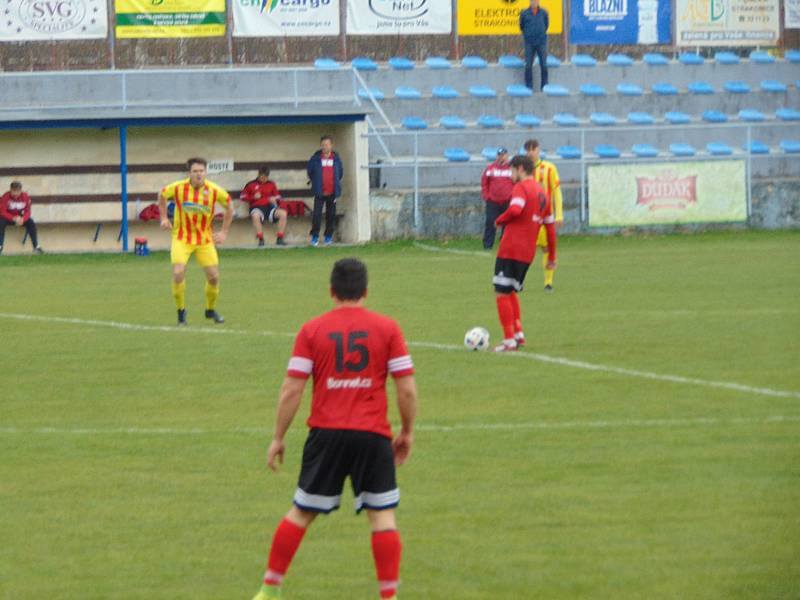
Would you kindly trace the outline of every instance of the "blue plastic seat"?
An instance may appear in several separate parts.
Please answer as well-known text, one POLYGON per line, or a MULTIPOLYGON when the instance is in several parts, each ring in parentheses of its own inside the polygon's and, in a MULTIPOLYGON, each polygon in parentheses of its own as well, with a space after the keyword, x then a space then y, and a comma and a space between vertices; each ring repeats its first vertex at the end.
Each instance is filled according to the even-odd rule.
POLYGON ((340 63, 333 59, 329 58, 317 58, 314 62, 315 69, 322 70, 337 70, 341 68, 340 63))
POLYGON ((696 150, 690 144, 684 143, 673 143, 668 146, 670 151, 674 156, 687 157, 696 155, 696 150))
POLYGON ((414 130, 423 130, 427 129, 428 125, 426 121, 419 117, 410 116, 403 119, 401 123, 405 129, 414 130))
POLYGON ((454 115, 447 115, 441 117, 439 121, 440 126, 446 129, 464 129, 466 125, 465 121, 459 117, 454 115))
MULTIPOLYGON (((546 61, 546 66, 549 68, 559 68, 561 65, 561 61, 557 57, 552 54, 548 54, 546 61)), ((538 65, 538 58, 536 62, 538 65)))
POLYGON ((655 120, 651 114, 644 112, 633 111, 628 113, 627 119, 629 123, 640 125, 647 125, 654 124, 655 120))
POLYGON ((725 156, 733 154, 733 149, 725 143, 719 142, 710 142, 706 145, 706 149, 709 154, 716 156, 725 156))
POLYGON ((669 60, 663 55, 659 53, 645 53, 643 58, 644 63, 650 66, 666 66, 669 64, 669 60))
POLYGON ((487 86, 483 85, 474 85, 469 87, 469 94, 474 97, 481 98, 494 98, 498 95, 495 90, 487 86))
POLYGON ((735 65, 739 64, 740 60, 738 56, 734 53, 725 51, 715 52, 714 59, 717 64, 724 65, 735 65))
POLYGON ((413 70, 415 66, 413 61, 412 61, 406 57, 400 56, 395 57, 391 57, 388 62, 389 65, 392 69, 402 71, 413 70))
POLYGON ((565 127, 571 127, 578 126, 580 123, 579 119, 570 113, 565 113, 556 113, 553 117, 553 122, 557 125, 565 127))
POLYGON ((518 56, 512 55, 502 55, 498 60, 499 65, 505 68, 514 69, 524 68, 524 60, 518 56))
POLYGON ((794 109, 788 108, 780 108, 776 110, 775 115, 779 120, 788 121, 795 121, 800 120, 800 111, 794 109))
POLYGON ((785 55, 785 59, 791 63, 800 63, 800 50, 795 49, 791 49, 786 51, 785 55))
POLYGON ((665 115, 665 120, 669 123, 675 125, 687 124, 691 122, 691 118, 688 114, 678 111, 668 111, 665 115))
POLYGON ((493 115, 482 115, 477 119, 477 123, 480 127, 487 128, 503 128, 505 123, 501 117, 493 115))
POLYGON ((594 153, 601 158, 619 158, 621 153, 615 146, 608 144, 599 144, 594 147, 594 153))
POLYGON ((521 113, 516 115, 515 122, 519 125, 523 127, 537 127, 541 125, 542 120, 535 115, 526 113, 521 113))
POLYGON ((449 60, 443 57, 434 56, 436 57, 430 57, 425 60, 425 63, 428 68, 436 70, 443 70, 451 68, 451 64, 449 60))
POLYGON ((728 118, 726 114, 718 110, 705 110, 701 115, 702 120, 711 123, 723 123, 727 122, 728 118))
POLYGON ((713 94, 714 90, 712 86, 708 83, 704 81, 697 81, 693 82, 690 82, 687 86, 689 92, 693 94, 700 95, 706 95, 713 94))
POLYGON ((463 57, 462 62, 462 67, 469 69, 485 69, 488 65, 487 61, 481 57, 476 55, 468 55, 463 57))
POLYGON ((485 159, 489 161, 493 161, 497 159, 497 155, 498 147, 496 146, 487 146, 482 149, 481 154, 485 159))
POLYGON ((794 140, 781 140, 779 145, 782 150, 787 153, 800 153, 800 141, 794 140))
POLYGON ((740 94, 748 93, 751 91, 751 87, 745 82, 741 81, 726 81, 724 85, 725 92, 740 94))
POLYGON ((400 86, 395 89, 395 97, 405 100, 415 100, 421 98, 421 92, 413 87, 405 86, 400 86))
POLYGON ((702 56, 692 53, 687 52, 680 54, 678 59, 681 64, 689 66, 696 66, 704 64, 704 60, 702 56))
MULTIPOLYGON (((751 154, 770 154, 770 149, 768 145, 760 141, 754 140, 750 142, 749 150, 751 154)), ((748 151, 748 146, 746 142, 741 148, 746 152, 748 151)))
POLYGON ((670 83, 664 82, 660 82, 652 85, 652 93, 659 95, 667 95, 669 96, 678 94, 678 90, 677 87, 670 83))
POLYGON ((617 93, 626 96, 640 96, 643 94, 643 90, 641 86, 635 84, 623 82, 617 85, 616 89, 617 93))
POLYGON ((378 68, 378 64, 371 59, 367 57, 357 57, 352 59, 351 64, 353 68, 359 71, 376 71, 378 68))
POLYGON ((738 116, 740 120, 750 122, 760 122, 765 120, 766 118, 764 114, 758 110, 754 109, 743 109, 739 111, 738 116))
MULTIPOLYGON (((369 92, 373 95, 374 99, 379 101, 386 99, 384 94, 379 88, 373 87, 369 87, 369 92)), ((361 87, 358 91, 358 97, 369 101, 369 94, 367 90, 361 87)))
POLYGON ((627 67, 632 66, 634 62, 632 58, 625 54, 615 53, 610 53, 607 58, 607 62, 609 65, 621 67, 627 67))
POLYGON ((556 84, 548 84, 544 86, 543 91, 547 96, 556 97, 564 97, 569 96, 569 90, 565 86, 556 84))
POLYGON ((750 53, 749 57, 750 61, 756 64, 775 64, 775 58, 767 52, 758 50, 755 50, 750 53))
POLYGON ((447 99, 452 99, 460 97, 460 93, 452 87, 448 86, 437 86, 432 89, 432 94, 434 98, 447 99))
POLYGON ((594 124, 600 126, 611 126, 617 124, 617 119, 612 115, 608 113, 604 112, 593 112, 590 116, 590 121, 594 124))
POLYGON ((764 80, 760 83, 760 87, 762 91, 769 92, 782 93, 787 91, 788 87, 783 83, 777 80, 764 80))
POLYGON ((470 160, 470 155, 467 151, 462 148, 454 147, 444 149, 444 156, 448 161, 455 162, 465 162, 470 160))
POLYGON ((533 95, 532 90, 524 85, 520 84, 512 84, 507 86, 506 92, 509 96, 516 97, 529 97, 533 95))
POLYGON ((592 67, 596 66, 597 62, 592 56, 585 54, 576 54, 572 56, 571 61, 572 64, 577 67, 592 67))
POLYGON ((606 91, 602 86, 595 84, 588 83, 586 84, 580 84, 580 91, 582 95, 592 97, 601 97, 606 95, 606 91))
POLYGON ((563 159, 577 159, 581 158, 581 152, 579 148, 572 146, 565 145, 563 146, 559 146, 556 150, 556 154, 563 159))
POLYGON ((653 146, 649 144, 642 143, 640 144, 634 144, 631 148, 632 153, 637 157, 646 158, 656 157, 658 154, 658 150, 653 146))

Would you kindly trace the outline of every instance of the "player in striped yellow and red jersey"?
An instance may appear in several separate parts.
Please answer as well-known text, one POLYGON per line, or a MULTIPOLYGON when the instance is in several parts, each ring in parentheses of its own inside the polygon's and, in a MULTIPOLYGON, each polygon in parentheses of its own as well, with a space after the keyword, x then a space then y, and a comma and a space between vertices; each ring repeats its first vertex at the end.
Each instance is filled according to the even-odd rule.
POLYGON ((201 158, 191 158, 187 162, 190 177, 169 184, 161 190, 158 197, 162 228, 172 230, 171 259, 173 270, 172 291, 178 313, 178 325, 186 325, 185 292, 185 267, 192 254, 196 254, 197 260, 206 273, 205 295, 206 299, 205 317, 221 324, 224 320, 216 311, 216 304, 219 293, 219 260, 215 245, 224 243, 233 218, 233 209, 228 192, 216 184, 206 179, 206 160, 201 158), (213 234, 212 225, 217 203, 225 207, 222 231, 213 234), (170 222, 167 213, 167 201, 175 202, 174 222, 170 222))
MULTIPOLYGON (((563 223, 563 200, 558 171, 552 162, 541 159, 539 141, 530 138, 524 145, 526 155, 530 157, 534 165, 534 178, 542 187, 550 199, 553 210, 553 216, 555 220, 555 230, 559 229, 563 223)), ((546 292, 552 292, 553 288, 554 270, 547 267, 547 260, 543 252, 542 264, 544 271, 544 288, 546 292)), ((537 240, 537 245, 544 250, 548 246, 545 228, 541 228, 537 240)))

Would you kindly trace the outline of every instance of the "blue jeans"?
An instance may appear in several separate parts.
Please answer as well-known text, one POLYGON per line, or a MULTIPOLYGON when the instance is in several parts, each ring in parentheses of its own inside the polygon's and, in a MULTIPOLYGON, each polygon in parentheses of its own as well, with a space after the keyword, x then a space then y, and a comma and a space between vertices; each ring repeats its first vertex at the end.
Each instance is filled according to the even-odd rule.
POLYGON ((538 55, 541 74, 541 79, 540 90, 548 83, 547 56, 547 42, 545 41, 540 44, 532 43, 525 40, 525 83, 528 88, 533 89, 533 67, 534 57, 538 55))

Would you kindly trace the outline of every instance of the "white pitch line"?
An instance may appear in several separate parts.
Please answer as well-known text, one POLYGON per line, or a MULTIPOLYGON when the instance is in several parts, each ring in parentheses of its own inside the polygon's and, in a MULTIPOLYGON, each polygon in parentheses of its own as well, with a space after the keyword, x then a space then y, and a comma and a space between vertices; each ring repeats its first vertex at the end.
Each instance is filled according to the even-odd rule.
POLYGON ((486 251, 473 251, 456 249, 446 248, 425 244, 415 241, 412 245, 420 249, 431 252, 443 252, 451 254, 471 256, 477 256, 494 258, 494 254, 486 251))
MULTIPOLYGON (((420 424, 415 428, 420 432, 500 431, 566 430, 640 428, 672 428, 706 426, 762 425, 800 422, 800 415, 774 415, 765 417, 733 418, 704 417, 680 419, 647 419, 582 421, 502 423, 468 423, 448 425, 434 424, 420 424)), ((73 427, 0 427, 0 435, 64 435, 87 436, 102 435, 187 436, 228 435, 261 435, 268 436, 273 432, 271 428, 246 427, 226 429, 154 427, 111 427, 107 428, 73 427)), ((294 434, 302 434, 305 430, 301 428, 295 428, 289 431, 294 434)))
MULTIPOLYGON (((718 381, 638 370, 599 364, 536 353, 522 351, 502 354, 496 356, 506 356, 592 371, 617 374, 637 378, 680 384, 715 388, 780 398, 800 398, 800 392, 750 386, 734 382, 718 381)), ((124 330, 161 332, 187 334, 192 333, 205 333, 221 335, 252 335, 270 337, 285 337, 292 338, 296 334, 265 331, 232 329, 227 327, 185 327, 137 324, 111 321, 89 320, 75 318, 57 317, 8 313, 0 313, 0 318, 29 321, 52 322, 76 325, 84 325, 106 327, 124 330)), ((448 351, 464 352, 463 345, 445 344, 431 342, 409 341, 407 346, 448 351)))

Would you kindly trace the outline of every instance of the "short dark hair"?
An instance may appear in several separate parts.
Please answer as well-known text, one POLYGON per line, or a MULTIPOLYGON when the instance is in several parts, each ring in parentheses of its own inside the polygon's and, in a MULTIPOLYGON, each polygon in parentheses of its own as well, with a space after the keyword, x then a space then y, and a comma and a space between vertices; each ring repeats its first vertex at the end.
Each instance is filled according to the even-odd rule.
POLYGON ((530 139, 524 142, 524 149, 527 151, 532 151, 538 148, 539 144, 538 140, 534 139, 530 139))
POLYGON ((337 261, 334 265, 331 273, 330 282, 331 288, 335 296, 340 300, 357 300, 365 296, 367 288, 367 267, 363 262, 355 258, 345 258, 337 261))
POLYGON ((266 165, 262 165, 258 170, 258 175, 262 175, 269 176, 270 174, 270 168, 266 165))
POLYGON ((22 183, 18 181, 12 181, 10 185, 10 189, 15 190, 21 190, 22 188, 22 183))
POLYGON ((191 170, 192 166, 195 164, 200 164, 207 168, 207 163, 206 159, 199 157, 188 158, 187 163, 187 170, 191 170))
POLYGON ((522 167, 527 174, 532 176, 534 168, 532 159, 525 155, 515 155, 510 162, 510 166, 515 169, 522 167))
POLYGON ((323 135, 320 139, 320 143, 325 140, 328 140, 332 142, 333 144, 333 139, 331 135, 325 134, 327 135, 323 135))

